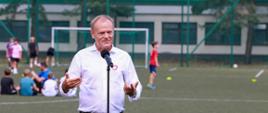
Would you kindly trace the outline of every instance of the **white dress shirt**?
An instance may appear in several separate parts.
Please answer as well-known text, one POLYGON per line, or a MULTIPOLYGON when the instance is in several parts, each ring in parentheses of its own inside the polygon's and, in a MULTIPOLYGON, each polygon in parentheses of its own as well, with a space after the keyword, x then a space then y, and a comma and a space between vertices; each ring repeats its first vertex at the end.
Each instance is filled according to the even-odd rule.
MULTIPOLYGON (((80 85, 79 100, 79 106, 78 110, 84 112, 105 113, 107 110, 107 64, 105 60, 101 56, 99 51, 97 50, 95 44, 93 46, 80 50, 74 57, 70 65, 68 72, 69 78, 74 78, 81 77, 82 80, 80 85)), ((139 99, 142 90, 142 86, 139 80, 134 66, 131 58, 128 53, 119 49, 113 46, 110 52, 110 56, 115 67, 110 69, 110 113, 118 113, 124 111, 124 103, 125 93, 123 88, 125 83, 129 85, 138 82, 138 87, 137 85, 136 93, 133 97, 129 97, 129 101, 131 101, 139 99)), ((61 86, 60 88, 60 92, 63 93, 61 86)), ((61 85, 62 87, 62 82, 61 85)))

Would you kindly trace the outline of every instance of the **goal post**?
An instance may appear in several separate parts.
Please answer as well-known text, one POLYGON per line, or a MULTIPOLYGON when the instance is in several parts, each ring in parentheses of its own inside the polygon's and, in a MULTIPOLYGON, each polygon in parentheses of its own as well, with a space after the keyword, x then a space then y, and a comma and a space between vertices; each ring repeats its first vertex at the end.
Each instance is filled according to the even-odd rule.
MULTIPOLYGON (((134 63, 136 67, 143 67, 148 68, 149 56, 149 32, 148 28, 115 28, 114 39, 114 46, 115 46, 128 52, 128 53, 141 54, 145 56, 141 59, 143 59, 142 64, 137 64, 133 58, 134 62, 134 63), (120 34, 124 34, 133 35, 137 34, 139 32, 143 32, 144 36, 142 34, 142 38, 146 38, 145 39, 143 43, 135 43, 136 38, 134 38, 134 41, 130 43, 123 43, 123 44, 119 41, 121 37, 122 38, 128 38, 130 37, 126 37, 120 36, 120 34)), ((68 64, 71 62, 66 63, 58 61, 60 60, 58 59, 63 57, 61 57, 61 53, 72 52, 72 54, 73 54, 79 50, 78 46, 82 44, 77 43, 78 37, 79 32, 90 34, 91 27, 52 27, 51 38, 51 47, 55 48, 56 56, 55 56, 57 66, 58 65, 64 64, 68 64), (62 38, 57 36, 60 31, 68 32, 68 37, 64 37, 64 38, 68 38, 69 42, 62 42, 56 41, 59 39, 57 38, 62 38)), ((87 42, 83 45, 87 45, 85 46, 91 45, 87 42)), ((133 39, 123 39, 129 41, 133 39)), ((90 36, 86 38, 90 39, 90 36)), ((134 57, 131 54, 132 58, 134 57)))

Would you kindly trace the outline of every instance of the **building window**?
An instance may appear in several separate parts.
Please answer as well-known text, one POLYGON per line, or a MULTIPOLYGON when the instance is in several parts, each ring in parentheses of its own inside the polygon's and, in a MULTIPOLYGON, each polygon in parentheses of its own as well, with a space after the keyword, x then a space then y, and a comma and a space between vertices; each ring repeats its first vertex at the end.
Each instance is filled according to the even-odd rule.
MULTIPOLYGON (((38 42, 51 42, 51 33, 52 27, 69 27, 69 21, 52 21, 48 22, 48 24, 43 26, 39 26, 39 33, 38 42)), ((68 43, 70 39, 70 31, 68 30, 57 30, 55 33, 55 42, 68 43)))
MULTIPOLYGON (((12 34, 16 36, 15 37, 19 39, 20 42, 27 42, 28 40, 27 35, 28 37, 27 32, 28 34, 27 26, 27 22, 25 21, 2 21, 3 23, 12 34)), ((0 42, 7 42, 10 40, 8 39, 12 37, 12 35, 8 33, 8 31, 4 29, 4 26, 1 26, 0 29, 1 39, 0 37, 0 42)))
POLYGON ((187 28, 189 24, 189 44, 196 44, 197 40, 197 24, 195 23, 188 23, 190 24, 184 23, 171 23, 166 22, 162 23, 162 43, 165 44, 187 44, 187 28))
POLYGON ((268 26, 267 22, 266 24, 259 24, 254 27, 252 41, 253 45, 268 45, 268 31, 267 24, 268 26))
MULTIPOLYGON (((95 42, 91 36, 91 32, 87 30, 78 30, 77 33, 77 38, 78 36, 77 43, 80 44, 84 44, 82 45, 89 44, 93 44, 95 42)), ((86 27, 90 27, 90 21, 87 21, 86 23, 86 27)), ((82 25, 81 21, 78 21, 77 26, 80 27, 81 27, 81 23, 82 25)))
MULTIPOLYGON (((205 42, 205 45, 230 45, 232 40, 231 39, 231 28, 220 29, 219 27, 215 29, 208 37, 206 37, 205 42)), ((234 33, 233 42, 234 45, 240 45, 241 43, 241 28, 236 26, 234 29, 234 33)), ((205 32, 206 36, 209 35, 208 34, 215 24, 216 23, 206 23, 205 26, 205 32)))
MULTIPOLYGON (((138 44, 145 44, 146 39, 146 35, 145 32, 128 32, 130 31, 126 32, 120 31, 119 34, 119 43, 122 44, 129 44, 133 43, 138 44)), ((154 23, 152 22, 133 22, 135 23, 131 22, 120 22, 120 28, 148 28, 149 30, 149 43, 153 41, 154 39, 154 23), (136 27, 133 27, 134 26, 136 27)), ((115 34, 116 36, 116 33, 115 34)))

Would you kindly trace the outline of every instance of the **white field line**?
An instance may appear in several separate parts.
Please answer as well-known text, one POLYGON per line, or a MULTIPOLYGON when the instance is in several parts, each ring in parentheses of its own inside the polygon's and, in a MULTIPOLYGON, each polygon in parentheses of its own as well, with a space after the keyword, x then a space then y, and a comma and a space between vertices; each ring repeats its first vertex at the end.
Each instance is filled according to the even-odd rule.
MULTIPOLYGON (((141 97, 141 100, 160 101, 180 101, 197 102, 220 102, 237 103, 268 103, 268 100, 262 100, 246 99, 225 99, 209 98, 180 98, 164 97, 141 97)), ((0 102, 0 106, 3 105, 17 105, 34 104, 40 104, 55 103, 59 103, 72 102, 76 102, 79 100, 77 99, 66 99, 62 100, 58 100, 42 101, 26 102, 0 102)))
POLYGON ((186 101, 201 102, 226 102, 235 103, 233 102, 238 103, 268 103, 268 100, 262 100, 246 99, 225 99, 209 98, 178 98, 162 97, 143 97, 140 99, 147 100, 152 100, 167 101, 186 101))
POLYGON ((168 71, 171 72, 177 70, 177 68, 175 67, 171 67, 173 68, 169 68, 168 71))
POLYGON ((33 104, 41 104, 54 103, 58 103, 71 102, 75 102, 79 100, 77 99, 66 99, 62 100, 52 100, 42 101, 38 101, 28 102, 30 101, 26 102, 0 102, 0 105, 18 105, 33 104))
POLYGON ((255 76, 255 78, 257 78, 262 75, 262 74, 264 71, 264 69, 261 69, 255 76))

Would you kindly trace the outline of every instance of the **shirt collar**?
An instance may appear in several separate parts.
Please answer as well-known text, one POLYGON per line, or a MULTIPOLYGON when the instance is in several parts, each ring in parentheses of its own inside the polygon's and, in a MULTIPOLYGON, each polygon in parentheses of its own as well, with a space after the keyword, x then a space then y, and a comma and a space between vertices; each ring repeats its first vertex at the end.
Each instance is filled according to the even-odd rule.
MULTIPOLYGON (((96 46, 95 42, 89 49, 90 52, 99 52, 96 47, 96 46)), ((112 54, 116 53, 116 49, 112 44, 112 50, 111 48, 110 54, 112 54)))

